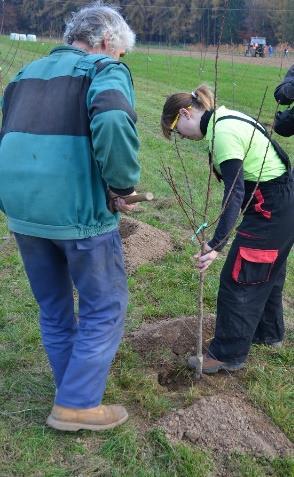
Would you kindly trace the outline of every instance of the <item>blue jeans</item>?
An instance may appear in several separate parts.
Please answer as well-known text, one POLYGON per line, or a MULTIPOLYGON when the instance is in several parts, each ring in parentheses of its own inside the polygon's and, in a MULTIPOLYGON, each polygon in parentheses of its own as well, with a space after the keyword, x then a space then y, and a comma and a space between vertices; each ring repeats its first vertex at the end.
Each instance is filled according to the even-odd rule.
POLYGON ((128 298, 126 273, 124 268, 121 241, 118 229, 100 236, 77 240, 54 240, 15 234, 32 290, 40 308, 40 322, 42 338, 53 372, 57 389, 55 403, 66 407, 79 408, 89 408, 99 405, 103 396, 110 367, 122 337, 128 298), (79 315, 77 320, 74 314, 73 283, 77 290, 79 297, 79 315))

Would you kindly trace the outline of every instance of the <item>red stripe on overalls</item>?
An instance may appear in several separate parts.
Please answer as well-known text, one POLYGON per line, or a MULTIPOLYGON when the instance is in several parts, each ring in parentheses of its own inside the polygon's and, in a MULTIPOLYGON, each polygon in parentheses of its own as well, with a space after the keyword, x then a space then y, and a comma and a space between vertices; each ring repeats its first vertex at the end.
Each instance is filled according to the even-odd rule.
POLYGON ((257 213, 261 213, 265 218, 270 219, 272 214, 270 211, 267 211, 262 208, 262 206, 264 203, 264 198, 260 190, 261 189, 257 189, 254 195, 257 201, 258 201, 257 204, 254 205, 255 210, 257 213))

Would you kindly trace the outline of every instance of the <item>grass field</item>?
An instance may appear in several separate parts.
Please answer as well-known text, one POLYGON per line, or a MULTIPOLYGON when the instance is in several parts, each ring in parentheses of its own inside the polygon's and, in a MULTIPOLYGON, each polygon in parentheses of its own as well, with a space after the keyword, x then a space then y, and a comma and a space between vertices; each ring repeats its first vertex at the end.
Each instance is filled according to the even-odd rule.
MULTIPOLYGON (((112 370, 104 401, 124 403, 130 411, 131 417, 127 424, 116 430, 98 434, 87 432, 75 434, 58 433, 43 425, 52 405, 54 389, 49 368, 40 341, 38 322, 38 310, 30 291, 19 256, 12 240, 8 241, 4 216, 0 215, 0 471, 0 476, 74 477, 206 477, 216 475, 219 462, 212 453, 199 450, 186 444, 171 444, 156 424, 157 419, 171 410, 192 402, 197 395, 197 386, 181 393, 171 392, 160 386, 140 356, 135 353, 128 344, 123 343, 112 370)), ((159 123, 162 105, 167 94, 178 90, 192 91, 196 85, 204 81, 213 84, 215 66, 213 61, 201 61, 192 57, 163 56, 159 53, 151 56, 137 52, 125 58, 133 73, 137 99, 138 125, 141 142, 142 181, 139 190, 151 190, 157 198, 168 198, 172 195, 160 172, 162 160, 171 165, 179 185, 184 189, 184 181, 173 146, 161 138, 159 123)), ((198 292, 198 275, 193 268, 190 257, 196 250, 187 238, 190 229, 177 206, 171 203, 168 208, 158 208, 154 205, 145 206, 136 218, 169 232, 180 247, 159 263, 144 265, 129 279, 130 297, 127 330, 135 330, 144 322, 162 318, 196 314, 195 297, 198 292)), ((293 438, 293 359, 293 294, 294 260, 292 255, 289 260, 287 281, 285 288, 285 312, 288 328, 285 348, 275 351, 262 347, 253 349, 241 382, 247 394, 257 407, 261 407, 289 438, 293 438)), ((257 116, 266 86, 268 90, 261 116, 262 121, 271 124, 276 105, 273 99, 273 90, 285 72, 279 68, 224 62, 219 63, 218 102, 257 116)), ((228 477, 292 477, 294 473, 294 462, 288 458, 265 459, 235 453, 225 457, 222 463, 226 467, 228 477)), ((23 64, 49 51, 53 44, 13 44, 6 39, 0 38, 1 87, 5 84, 23 64)), ((192 183, 198 211, 203 208, 208 168, 205 145, 182 141, 180 147, 192 183)), ((205 309, 214 314, 219 273, 225 256, 224 252, 208 272, 205 293, 205 309)), ((221 200, 222 189, 215 180, 209 210, 209 221, 215 217, 221 200)), ((279 141, 292 156, 294 152, 293 137, 279 141)))

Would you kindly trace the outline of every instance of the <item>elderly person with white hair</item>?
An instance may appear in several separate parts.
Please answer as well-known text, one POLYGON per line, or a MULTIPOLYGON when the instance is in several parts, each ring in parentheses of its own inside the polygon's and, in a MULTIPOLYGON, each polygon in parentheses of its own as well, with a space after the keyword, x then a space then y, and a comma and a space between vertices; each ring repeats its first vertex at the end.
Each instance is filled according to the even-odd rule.
POLYGON ((3 105, 3 117, 0 140, 0 209, 6 214, 9 228, 15 235, 32 291, 40 308, 40 324, 43 343, 53 372, 56 386, 55 403, 46 424, 57 429, 73 431, 81 429, 99 430, 110 429, 126 421, 129 415, 123 406, 101 404, 111 364, 121 341, 127 305, 127 283, 118 228, 119 211, 130 211, 135 206, 126 204, 125 197, 136 193, 135 186, 139 182, 140 168, 137 158, 139 143, 135 126, 134 95, 131 76, 127 66, 119 62, 120 56, 133 48, 135 35, 115 8, 97 2, 73 14, 67 23, 64 37, 66 44, 56 48, 47 56, 31 63, 20 71, 5 90, 3 105), (74 313, 73 285, 77 290, 79 298, 78 319, 74 313))

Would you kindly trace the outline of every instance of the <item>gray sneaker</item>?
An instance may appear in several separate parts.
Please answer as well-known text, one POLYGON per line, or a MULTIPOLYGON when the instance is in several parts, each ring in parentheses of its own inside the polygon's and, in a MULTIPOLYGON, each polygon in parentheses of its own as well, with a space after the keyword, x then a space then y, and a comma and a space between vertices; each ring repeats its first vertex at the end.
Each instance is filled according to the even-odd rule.
POLYGON ((275 348, 281 348, 283 345, 283 341, 269 342, 255 341, 254 340, 252 344, 259 345, 269 346, 275 348))
POLYGON ((283 345, 283 341, 278 341, 276 342, 271 343, 267 343, 265 344, 274 348, 281 348, 283 345))
MULTIPOLYGON (((222 370, 229 371, 235 371, 240 370, 244 368, 245 364, 244 362, 239 364, 226 363, 212 358, 209 354, 205 354, 203 357, 203 363, 202 372, 205 374, 213 374, 217 373, 222 370)), ((188 366, 192 369, 196 367, 196 364, 195 357, 191 356, 188 361, 188 366)))

